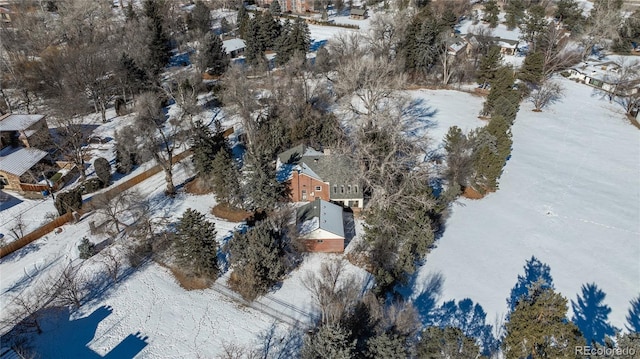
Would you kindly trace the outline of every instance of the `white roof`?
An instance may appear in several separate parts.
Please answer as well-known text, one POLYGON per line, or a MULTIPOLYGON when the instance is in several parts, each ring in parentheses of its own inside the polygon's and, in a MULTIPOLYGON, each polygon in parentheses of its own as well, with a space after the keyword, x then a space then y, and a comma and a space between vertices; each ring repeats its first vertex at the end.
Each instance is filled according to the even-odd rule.
POLYGON ((45 117, 43 115, 17 114, 10 114, 0 119, 0 131, 19 131, 27 129, 40 120, 45 117))
POLYGON ((300 208, 299 211, 308 211, 305 220, 300 225, 299 230, 301 235, 305 236, 318 229, 324 230, 340 237, 345 238, 343 219, 343 210, 341 206, 317 198, 316 200, 300 208))
POLYGON ((26 172, 47 155, 47 152, 33 148, 21 148, 18 150, 12 152, 5 156, 0 157, 0 171, 12 174, 18 176, 20 176, 26 172))
POLYGON ((245 41, 241 39, 235 38, 236 39, 231 39, 223 41, 223 47, 227 53, 230 53, 246 47, 245 42, 245 41))

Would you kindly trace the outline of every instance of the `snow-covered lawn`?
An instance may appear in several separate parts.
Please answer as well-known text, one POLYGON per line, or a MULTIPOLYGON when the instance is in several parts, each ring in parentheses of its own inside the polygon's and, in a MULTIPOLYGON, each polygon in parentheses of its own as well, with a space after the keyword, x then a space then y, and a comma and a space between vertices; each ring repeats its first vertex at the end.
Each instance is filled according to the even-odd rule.
POLYGON ((441 301, 470 298, 484 307, 490 325, 495 316, 507 312, 506 300, 526 262, 532 255, 550 266, 555 287, 567 298, 575 301, 581 285, 593 282, 608 295, 603 302, 611 307, 610 322, 618 328, 623 328, 630 300, 640 294, 640 132, 625 119, 620 108, 596 95, 590 87, 560 78, 566 89, 566 98, 539 113, 533 112, 531 104, 523 103, 513 128, 513 151, 500 182, 500 190, 478 201, 461 199, 447 222, 444 234, 428 257, 418 276, 416 292, 421 291, 425 280, 430 274, 441 273, 445 279, 441 301))

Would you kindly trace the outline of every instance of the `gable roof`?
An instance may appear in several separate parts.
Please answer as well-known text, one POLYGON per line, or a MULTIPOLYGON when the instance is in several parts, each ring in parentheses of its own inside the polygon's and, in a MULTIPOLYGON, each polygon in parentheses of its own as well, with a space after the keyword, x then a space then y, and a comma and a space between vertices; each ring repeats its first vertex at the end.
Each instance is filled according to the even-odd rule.
POLYGON ((11 152, 5 156, 0 157, 0 170, 4 172, 19 176, 24 174, 47 155, 47 152, 34 148, 22 148, 11 152))
POLYGON ((343 219, 342 215, 343 211, 342 207, 332 203, 319 199, 317 199, 301 207, 297 211, 297 222, 299 226, 300 234, 306 235, 318 229, 322 229, 339 237, 345 238, 343 219))
POLYGON ((245 41, 241 39, 235 38, 234 39, 224 40, 223 43, 223 47, 225 51, 229 54, 234 51, 241 50, 239 49, 244 49, 246 46, 245 41))
POLYGON ((18 114, 8 114, 0 118, 0 131, 21 131, 27 129, 45 117, 44 115, 18 114))
POLYGON ((351 15, 361 16, 365 16, 367 14, 367 10, 365 9, 351 9, 350 12, 351 15))

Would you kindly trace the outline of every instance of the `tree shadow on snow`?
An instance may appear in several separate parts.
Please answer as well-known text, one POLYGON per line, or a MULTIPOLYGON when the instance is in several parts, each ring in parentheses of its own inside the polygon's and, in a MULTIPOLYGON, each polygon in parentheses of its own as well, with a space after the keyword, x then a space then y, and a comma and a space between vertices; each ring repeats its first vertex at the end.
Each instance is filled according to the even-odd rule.
POLYGON ((608 316, 612 309, 607 305, 602 303, 606 296, 604 292, 598 288, 594 282, 590 284, 583 284, 581 290, 582 294, 577 296, 576 301, 571 300, 571 304, 573 312, 572 320, 584 335, 587 345, 594 343, 605 344, 604 340, 606 336, 614 336, 616 331, 615 327, 608 323, 608 316))
POLYGON ((550 267, 546 264, 541 262, 533 255, 531 259, 527 260, 524 267, 525 272, 525 276, 518 275, 516 284, 512 289, 509 298, 507 298, 507 303, 509 307, 509 312, 512 312, 515 308, 518 302, 528 296, 529 289, 535 282, 541 282, 541 289, 549 288, 554 289, 553 280, 550 271, 550 267))
POLYGON ((636 333, 640 333, 640 295, 630 301, 631 306, 626 317, 627 323, 626 328, 629 332, 636 333))
POLYGON ((148 337, 144 336, 139 332, 127 336, 116 346, 103 356, 90 349, 87 345, 94 339, 98 325, 113 312, 113 308, 106 306, 101 306, 86 317, 76 319, 72 319, 68 308, 58 308, 50 313, 42 323, 43 333, 39 335, 34 335, 34 345, 42 357, 76 358, 97 359, 101 358, 118 359, 133 358, 143 350, 148 344, 148 337))

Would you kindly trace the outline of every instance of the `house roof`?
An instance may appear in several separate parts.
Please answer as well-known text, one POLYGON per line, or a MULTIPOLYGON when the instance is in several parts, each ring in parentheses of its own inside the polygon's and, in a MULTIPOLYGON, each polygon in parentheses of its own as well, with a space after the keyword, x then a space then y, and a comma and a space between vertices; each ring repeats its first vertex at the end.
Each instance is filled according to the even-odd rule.
POLYGON ((612 83, 617 76, 617 72, 619 71, 619 67, 615 62, 607 61, 609 62, 591 63, 585 63, 581 66, 577 66, 572 68, 574 71, 579 72, 594 79, 602 81, 606 83, 612 83))
POLYGON ((297 221, 300 233, 304 236, 318 229, 322 229, 339 237, 345 238, 343 219, 342 215, 343 211, 342 207, 332 203, 317 198, 316 200, 301 207, 297 211, 297 221))
POLYGON ((223 47, 227 53, 230 53, 237 50, 244 49, 246 46, 245 41, 241 39, 236 38, 223 41, 223 47))
POLYGON ((322 156, 324 152, 317 151, 314 149, 303 144, 299 144, 301 145, 296 146, 281 153, 277 157, 278 161, 283 164, 292 163, 297 163, 302 157, 307 156, 322 156))
POLYGON ((45 117, 44 115, 18 114, 8 114, 0 118, 0 131, 21 131, 27 129, 45 117))
POLYGON ((367 10, 365 9, 351 9, 350 12, 351 15, 361 16, 365 16, 367 12, 367 10))
POLYGON ((33 148, 20 148, 9 153, 5 156, 0 156, 0 171, 12 174, 17 176, 21 176, 30 169, 47 155, 47 152, 33 148))

